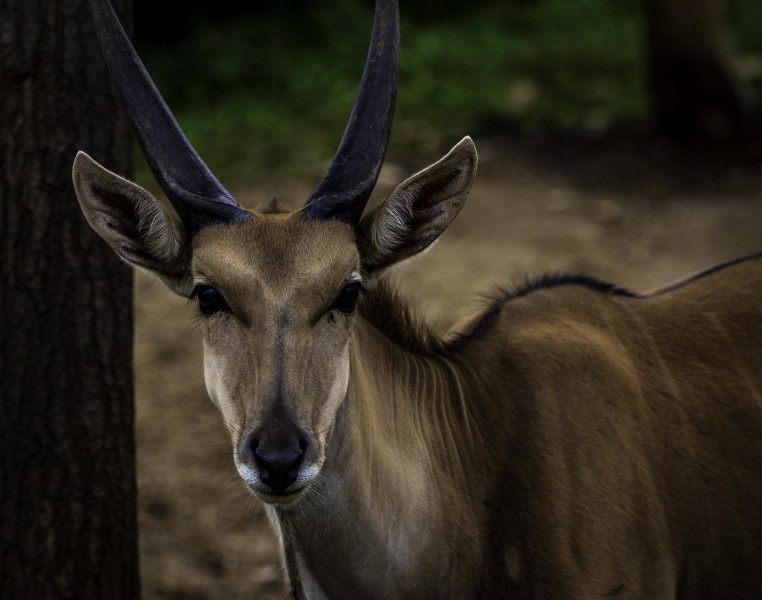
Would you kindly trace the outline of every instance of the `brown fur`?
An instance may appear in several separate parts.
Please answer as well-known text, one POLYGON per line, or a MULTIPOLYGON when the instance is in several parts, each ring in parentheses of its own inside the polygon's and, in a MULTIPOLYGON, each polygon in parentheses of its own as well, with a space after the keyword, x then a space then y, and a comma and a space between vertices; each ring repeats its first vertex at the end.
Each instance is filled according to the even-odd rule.
POLYGON ((75 166, 78 195, 91 224, 126 259, 150 270, 184 295, 195 285, 213 286, 225 300, 225 309, 200 317, 207 386, 230 431, 237 469, 252 491, 262 498, 281 542, 294 597, 309 599, 541 599, 624 598, 634 600, 699 600, 762 597, 762 263, 762 255, 728 264, 642 296, 585 277, 550 276, 497 295, 482 314, 441 341, 381 277, 388 267, 427 247, 455 217, 470 187, 476 164, 473 145, 464 140, 441 162, 406 181, 356 228, 336 221, 320 221, 270 210, 235 225, 207 227, 172 257, 155 243, 178 223, 167 204, 151 206, 151 229, 139 227, 151 196, 82 158, 75 166), (300 434, 307 442, 296 482, 281 494, 269 489, 248 450, 251 437, 262 433, 283 438, 300 434), (354 312, 334 307, 344 286, 363 281, 367 289, 354 312), (128 225, 114 234, 112 213, 128 225))
POLYGON ((361 300, 359 307, 360 313, 367 322, 377 328, 388 338, 401 347, 413 353, 424 355, 431 355, 443 349, 445 345, 441 339, 432 331, 428 324, 403 295, 395 285, 383 279, 361 300))

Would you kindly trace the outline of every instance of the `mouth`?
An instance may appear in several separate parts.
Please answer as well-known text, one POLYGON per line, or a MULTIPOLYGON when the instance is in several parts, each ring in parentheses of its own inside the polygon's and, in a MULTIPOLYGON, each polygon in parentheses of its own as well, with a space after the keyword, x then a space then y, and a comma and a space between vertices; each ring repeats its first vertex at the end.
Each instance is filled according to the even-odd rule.
POLYGON ((301 498, 304 494, 309 486, 309 482, 304 483, 297 489, 288 489, 281 493, 275 492, 260 482, 259 478, 253 476, 252 470, 242 465, 237 465, 242 480, 251 493, 263 502, 269 505, 275 505, 284 506, 292 504, 301 498))
POLYGON ((266 504, 284 506, 292 504, 301 498, 304 494, 308 486, 304 486, 298 490, 282 494, 267 493, 257 489, 250 488, 258 498, 266 504))

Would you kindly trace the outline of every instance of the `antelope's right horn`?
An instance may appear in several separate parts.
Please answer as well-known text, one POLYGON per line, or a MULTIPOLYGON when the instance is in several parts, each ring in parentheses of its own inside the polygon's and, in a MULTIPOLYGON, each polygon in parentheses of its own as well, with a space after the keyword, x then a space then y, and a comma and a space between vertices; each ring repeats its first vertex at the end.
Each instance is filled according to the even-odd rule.
POLYGON ((210 223, 247 220, 252 216, 239 205, 229 192, 222 186, 190 144, 152 81, 120 23, 109 0, 91 0, 90 4, 96 30, 109 71, 121 95, 125 108, 145 157, 151 170, 191 235, 210 223))

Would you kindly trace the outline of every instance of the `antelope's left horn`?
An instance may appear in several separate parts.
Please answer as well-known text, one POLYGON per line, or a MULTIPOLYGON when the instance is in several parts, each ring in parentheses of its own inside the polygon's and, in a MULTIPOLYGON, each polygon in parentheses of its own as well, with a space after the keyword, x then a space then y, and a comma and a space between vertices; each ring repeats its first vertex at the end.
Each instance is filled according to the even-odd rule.
POLYGON ((302 211, 306 216, 320 218, 334 218, 353 224, 358 222, 379 176, 390 134, 395 104, 398 79, 400 46, 399 25, 399 9, 397 0, 377 0, 371 42, 363 74, 352 111, 339 147, 323 179, 305 204, 302 211))

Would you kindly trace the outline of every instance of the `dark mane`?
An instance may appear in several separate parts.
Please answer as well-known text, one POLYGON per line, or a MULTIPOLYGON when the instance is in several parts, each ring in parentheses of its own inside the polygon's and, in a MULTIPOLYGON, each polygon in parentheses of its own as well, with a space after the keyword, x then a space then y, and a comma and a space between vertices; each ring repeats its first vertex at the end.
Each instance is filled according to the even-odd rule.
POLYGON ((431 329, 425 320, 399 291, 394 284, 385 281, 381 281, 369 289, 359 306, 361 316, 400 347, 419 354, 431 355, 444 347, 441 339, 431 329))
POLYGON ((638 294, 628 290, 586 275, 560 272, 552 272, 535 277, 528 277, 516 284, 505 287, 499 286, 491 293, 485 296, 487 304, 485 309, 476 319, 467 332, 457 336, 447 346, 448 350, 456 350, 471 340, 478 339, 484 335, 491 327, 504 305, 512 300, 524 297, 536 291, 567 285, 575 285, 582 286, 602 294, 621 297, 638 298, 638 294))
POLYGON ((435 334, 423 318, 393 284, 382 281, 371 288, 360 304, 361 315, 372 325, 401 347, 416 353, 429 355, 445 349, 451 350, 459 347, 466 341, 478 338, 487 331, 505 303, 538 290, 565 285, 580 285, 604 294, 627 297, 638 297, 636 293, 585 275, 553 272, 538 277, 527 278, 518 284, 507 287, 499 287, 492 293, 486 296, 487 306, 468 333, 457 337, 448 343, 443 342, 442 338, 435 334))
POLYGON ((701 271, 681 280, 656 290, 645 297, 652 298, 662 296, 674 291, 678 290, 702 279, 724 269, 748 262, 758 260, 762 260, 762 252, 760 252, 723 262, 701 271))
POLYGON ((639 295, 626 289, 584 274, 566 273, 558 271, 544 274, 538 277, 528 277, 519 283, 508 288, 500 288, 495 297, 496 301, 502 303, 525 296, 535 291, 565 285, 578 285, 609 295, 635 298, 639 295))

